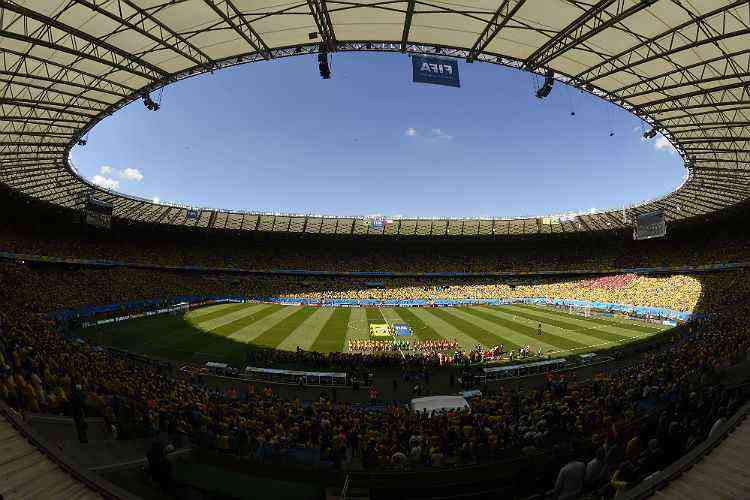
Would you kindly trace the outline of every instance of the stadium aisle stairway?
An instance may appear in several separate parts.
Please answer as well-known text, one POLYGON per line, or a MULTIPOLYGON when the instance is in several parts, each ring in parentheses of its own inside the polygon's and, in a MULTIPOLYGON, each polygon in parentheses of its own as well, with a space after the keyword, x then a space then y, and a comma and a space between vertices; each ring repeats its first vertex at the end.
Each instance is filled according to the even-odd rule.
POLYGON ((8 422, 4 416, 0 416, 0 493, 5 500, 18 499, 69 499, 73 500, 103 498, 61 469, 43 453, 35 447, 8 422))
POLYGON ((732 432, 710 453, 683 474, 677 479, 670 482, 660 491, 655 492, 651 499, 666 500, 745 499, 750 498, 750 471, 747 466, 750 455, 750 418, 745 418, 743 423, 732 432))

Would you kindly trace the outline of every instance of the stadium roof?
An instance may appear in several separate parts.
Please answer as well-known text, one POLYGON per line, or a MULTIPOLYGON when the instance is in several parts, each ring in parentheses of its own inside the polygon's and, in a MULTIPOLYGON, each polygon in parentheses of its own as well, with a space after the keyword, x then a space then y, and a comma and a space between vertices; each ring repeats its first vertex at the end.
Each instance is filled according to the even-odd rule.
POLYGON ((62 206, 79 208, 90 192, 114 204, 114 215, 126 219, 157 223, 243 230, 355 234, 518 234, 605 230, 630 226, 636 214, 664 209, 668 222, 705 214, 747 200, 750 189, 750 0, 479 0, 460 2, 432 0, 303 0, 285 3, 268 0, 34 0, 16 2, 0 0, 0 181, 30 196, 62 206), (188 208, 154 203, 91 185, 74 172, 68 160, 70 149, 100 120, 132 101, 174 81, 227 66, 317 52, 322 44, 333 51, 426 53, 508 66, 544 74, 549 67, 559 79, 625 108, 657 128, 680 151, 689 175, 674 193, 630 208, 566 218, 468 219, 403 219, 376 230, 367 219, 201 210, 197 219, 188 218, 188 208))

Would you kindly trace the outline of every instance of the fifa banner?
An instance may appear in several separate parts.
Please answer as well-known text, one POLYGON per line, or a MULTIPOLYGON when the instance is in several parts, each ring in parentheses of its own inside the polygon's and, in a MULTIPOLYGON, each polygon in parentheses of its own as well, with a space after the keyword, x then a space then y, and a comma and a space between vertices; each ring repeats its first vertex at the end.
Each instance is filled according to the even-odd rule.
POLYGON ((460 87, 458 60, 414 55, 412 56, 413 76, 413 81, 419 83, 425 83, 456 87, 460 87))
POLYGON ((412 335, 412 330, 407 324, 403 323, 394 323, 392 326, 395 336, 408 337, 412 335))
POLYGON ((113 210, 113 205, 98 199, 92 196, 90 196, 87 201, 84 212, 85 214, 85 222, 90 225, 103 228, 110 228, 111 224, 111 218, 113 210))
POLYGON ((651 213, 640 215, 638 217, 634 233, 634 239, 641 240, 666 236, 666 223, 663 210, 651 213))

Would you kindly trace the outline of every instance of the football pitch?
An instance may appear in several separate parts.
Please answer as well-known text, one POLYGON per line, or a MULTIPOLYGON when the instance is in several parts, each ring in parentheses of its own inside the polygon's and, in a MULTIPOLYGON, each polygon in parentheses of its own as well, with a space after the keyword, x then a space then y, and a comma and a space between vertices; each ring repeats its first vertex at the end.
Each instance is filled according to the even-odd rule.
POLYGON ((487 346, 503 344, 507 351, 528 344, 535 353, 540 346, 546 356, 565 356, 605 349, 650 336, 668 328, 662 325, 610 317, 584 317, 548 307, 517 304, 492 307, 484 306, 445 308, 387 308, 306 307, 256 303, 240 304, 233 303, 205 307, 191 311, 183 316, 159 316, 83 329, 78 332, 100 344, 151 356, 178 361, 199 360, 225 362, 233 366, 243 366, 248 348, 273 348, 287 350, 304 349, 324 352, 345 351, 348 339, 368 339, 370 323, 407 323, 412 330, 414 340, 441 339, 456 339, 466 351, 476 344, 487 346), (542 335, 538 334, 538 323, 542 323, 542 335))

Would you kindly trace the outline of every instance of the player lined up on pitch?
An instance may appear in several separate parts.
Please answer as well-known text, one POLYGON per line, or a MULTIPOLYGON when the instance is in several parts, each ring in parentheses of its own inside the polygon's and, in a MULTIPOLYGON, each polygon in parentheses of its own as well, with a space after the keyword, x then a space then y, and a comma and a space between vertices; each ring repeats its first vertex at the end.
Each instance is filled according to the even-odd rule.
POLYGON ((407 351, 420 351, 424 352, 443 351, 460 351, 460 343, 456 339, 414 340, 407 340, 394 338, 389 340, 361 339, 349 339, 347 342, 347 350, 351 352, 379 352, 400 350, 407 351))

